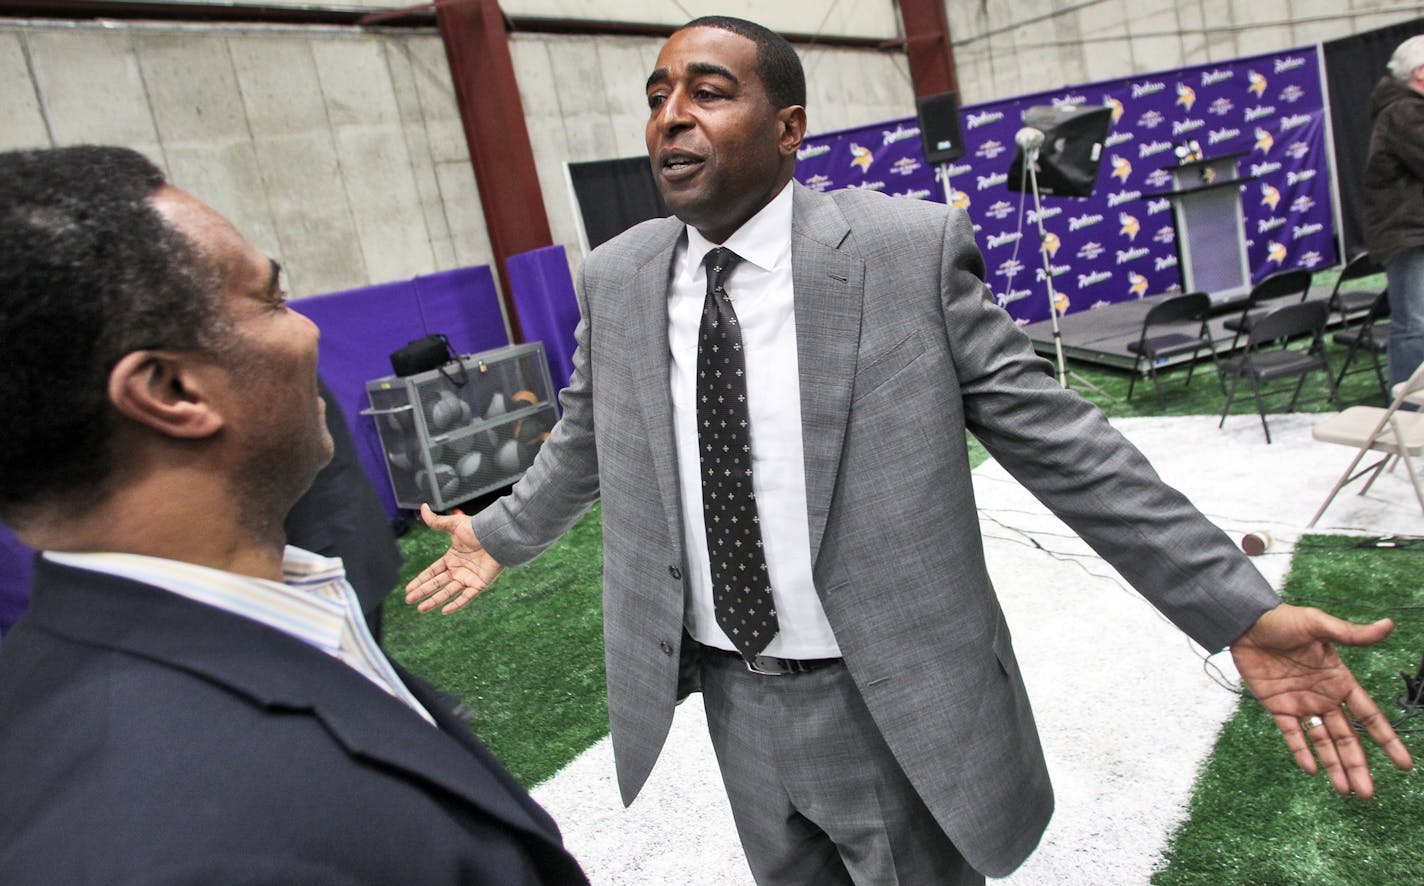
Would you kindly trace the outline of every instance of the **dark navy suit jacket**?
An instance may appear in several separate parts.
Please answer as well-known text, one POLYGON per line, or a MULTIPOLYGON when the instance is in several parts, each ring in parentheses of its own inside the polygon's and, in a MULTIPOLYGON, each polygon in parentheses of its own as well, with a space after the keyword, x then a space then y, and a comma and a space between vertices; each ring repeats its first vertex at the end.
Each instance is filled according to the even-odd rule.
POLYGON ((274 629, 150 586, 39 560, 32 608, 7 639, 0 660, 0 871, 9 883, 200 882, 577 884, 587 882, 550 819, 457 718, 432 688, 402 672, 401 677, 440 724, 437 729, 344 663, 274 629))

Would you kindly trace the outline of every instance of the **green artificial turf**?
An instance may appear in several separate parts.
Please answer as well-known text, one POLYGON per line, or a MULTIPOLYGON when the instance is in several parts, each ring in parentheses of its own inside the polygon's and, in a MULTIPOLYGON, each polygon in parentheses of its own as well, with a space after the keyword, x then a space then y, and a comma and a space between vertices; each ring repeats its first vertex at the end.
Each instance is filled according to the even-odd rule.
MULTIPOLYGON (((460 612, 445 616, 435 613, 422 614, 404 604, 402 590, 389 596, 383 610, 385 648, 408 669, 461 699, 474 730, 513 774, 528 786, 543 781, 608 732, 601 620, 601 539, 597 505, 529 568, 506 570, 494 584, 460 612)), ((417 524, 400 540, 405 562, 401 585, 445 552, 449 537, 417 524)))
MULTIPOLYGON (((1311 884, 1315 886, 1363 886, 1367 884, 1413 884, 1424 882, 1424 780, 1418 772, 1400 772, 1366 739, 1376 790, 1373 801, 1335 795, 1321 774, 1311 779, 1295 767, 1272 720, 1253 699, 1244 699, 1220 735, 1212 756, 1197 780, 1187 820, 1174 835, 1153 883, 1159 886, 1216 886, 1222 884, 1311 884)), ((1331 536, 1305 536, 1296 547, 1285 592, 1288 601, 1321 607, 1340 617, 1363 623, 1390 616, 1397 623, 1394 633, 1381 644, 1363 649, 1341 649, 1342 656, 1396 727, 1414 758, 1424 765, 1424 715, 1414 716, 1397 702, 1407 689, 1400 673, 1417 674, 1424 645, 1424 541, 1379 548, 1372 540, 1331 536)))

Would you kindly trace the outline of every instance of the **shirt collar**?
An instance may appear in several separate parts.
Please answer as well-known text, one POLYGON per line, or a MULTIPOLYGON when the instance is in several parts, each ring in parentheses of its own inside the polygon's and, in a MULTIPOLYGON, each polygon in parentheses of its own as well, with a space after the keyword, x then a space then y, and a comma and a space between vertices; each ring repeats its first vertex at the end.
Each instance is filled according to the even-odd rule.
POLYGON ((339 558, 327 558, 290 545, 285 548, 283 562, 284 581, 280 583, 175 560, 121 552, 80 553, 45 551, 43 557, 62 565, 110 574, 159 587, 184 597, 268 624, 329 652, 338 648, 348 603, 337 583, 345 582, 343 564, 339 558))
POLYGON ((690 276, 700 265, 708 252, 719 245, 728 248, 744 260, 770 272, 790 249, 792 230, 793 187, 789 182, 772 200, 739 228, 722 244, 712 243, 691 226, 687 226, 686 270, 690 276))

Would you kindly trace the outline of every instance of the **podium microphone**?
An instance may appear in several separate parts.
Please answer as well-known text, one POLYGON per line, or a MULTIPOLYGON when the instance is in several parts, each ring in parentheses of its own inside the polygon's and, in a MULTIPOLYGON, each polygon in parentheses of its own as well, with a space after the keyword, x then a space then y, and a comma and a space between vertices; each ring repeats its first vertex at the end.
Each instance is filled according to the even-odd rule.
POLYGON ((1015 143, 1025 155, 1032 155, 1040 149, 1045 139, 1044 133, 1038 129, 1026 126, 1017 131, 1015 138, 1015 143))

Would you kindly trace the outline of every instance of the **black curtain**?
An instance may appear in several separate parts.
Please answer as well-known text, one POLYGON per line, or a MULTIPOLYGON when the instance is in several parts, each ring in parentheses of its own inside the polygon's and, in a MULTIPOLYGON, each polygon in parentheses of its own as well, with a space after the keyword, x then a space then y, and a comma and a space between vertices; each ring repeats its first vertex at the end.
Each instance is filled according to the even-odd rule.
POLYGON ((1372 128, 1368 110, 1369 96, 1380 79, 1387 74, 1386 63, 1399 44, 1410 37, 1424 32, 1424 17, 1414 20, 1324 43, 1323 52, 1332 123, 1342 228, 1340 235, 1343 243, 1342 262, 1364 250, 1362 184, 1372 128))
POLYGON ((569 164, 570 174, 590 248, 594 248, 642 221, 666 216, 670 214, 657 190, 648 158, 639 157, 569 164))

